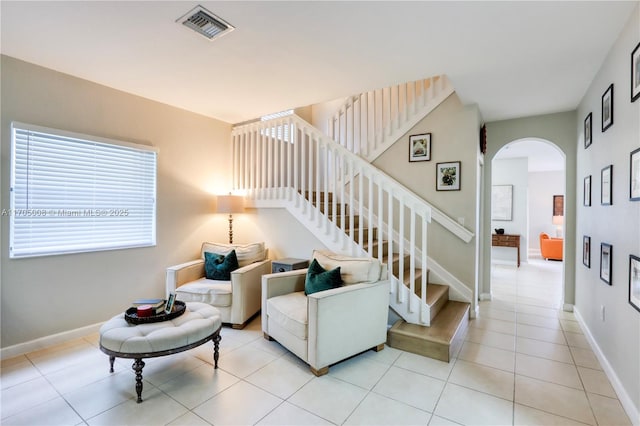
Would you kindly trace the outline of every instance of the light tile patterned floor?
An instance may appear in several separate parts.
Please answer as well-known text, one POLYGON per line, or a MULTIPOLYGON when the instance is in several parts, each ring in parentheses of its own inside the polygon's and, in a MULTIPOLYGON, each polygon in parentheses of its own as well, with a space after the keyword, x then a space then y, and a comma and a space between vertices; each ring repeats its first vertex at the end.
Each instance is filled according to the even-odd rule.
POLYGON ((128 360, 117 360, 115 373, 108 374, 108 357, 99 351, 95 335, 3 361, 1 372, 1 424, 6 425, 210 425, 321 425, 334 424, 357 425, 581 425, 625 425, 630 424, 614 391, 571 313, 560 312, 562 263, 533 260, 519 267, 497 266, 492 267, 493 301, 480 303, 480 318, 471 321, 466 340, 457 358, 448 364, 390 348, 377 353, 371 351, 332 367, 329 374, 320 378, 313 377, 306 365, 278 344, 263 339, 258 318, 242 331, 224 327, 219 370, 212 369, 212 346, 208 345, 180 354, 145 361, 143 404, 135 404, 134 376, 128 360))

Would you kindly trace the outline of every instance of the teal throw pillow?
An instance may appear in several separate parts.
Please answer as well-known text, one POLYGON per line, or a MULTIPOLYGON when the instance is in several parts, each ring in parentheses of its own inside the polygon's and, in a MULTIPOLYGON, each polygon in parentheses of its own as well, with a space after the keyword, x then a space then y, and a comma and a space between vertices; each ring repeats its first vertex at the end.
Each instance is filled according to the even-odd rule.
POLYGON ((307 295, 326 290, 339 287, 343 284, 340 272, 340 266, 332 270, 326 270, 314 259, 313 259, 308 269, 305 284, 305 295, 307 295))
POLYGON ((205 257, 205 275, 207 279, 227 281, 231 279, 230 273, 239 268, 239 266, 235 250, 233 250, 225 256, 219 254, 207 252, 204 253, 205 257))

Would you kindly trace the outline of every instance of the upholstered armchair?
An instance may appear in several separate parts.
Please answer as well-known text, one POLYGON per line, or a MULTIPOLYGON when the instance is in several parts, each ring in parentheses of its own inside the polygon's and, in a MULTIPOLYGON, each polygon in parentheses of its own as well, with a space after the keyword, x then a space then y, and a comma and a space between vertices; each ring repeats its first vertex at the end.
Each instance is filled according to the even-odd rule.
POLYGON ((542 232, 539 237, 540 239, 540 244, 541 256, 546 259, 559 260, 563 260, 563 239, 559 238, 550 238, 548 234, 542 232))
POLYGON ((314 251, 313 257, 324 270, 333 270, 339 266, 343 286, 305 295, 306 269, 262 276, 262 326, 265 339, 277 341, 309 365, 313 373, 318 376, 328 373, 330 365, 370 349, 383 350, 386 339, 389 296, 389 284, 385 267, 377 259, 347 257, 324 251, 314 251))
POLYGON ((241 329, 245 326, 247 321, 261 309, 261 276, 271 272, 271 261, 267 259, 268 250, 264 248, 264 243, 258 243, 242 245, 236 244, 210 243, 205 242, 202 246, 200 259, 169 267, 166 272, 166 294, 175 293, 178 300, 189 302, 200 302, 207 303, 217 308, 221 314, 222 322, 231 324, 233 328, 241 329), (207 279, 205 275, 205 252, 226 256, 233 250, 235 250, 239 268, 234 270, 230 274, 230 280, 217 280, 207 279))

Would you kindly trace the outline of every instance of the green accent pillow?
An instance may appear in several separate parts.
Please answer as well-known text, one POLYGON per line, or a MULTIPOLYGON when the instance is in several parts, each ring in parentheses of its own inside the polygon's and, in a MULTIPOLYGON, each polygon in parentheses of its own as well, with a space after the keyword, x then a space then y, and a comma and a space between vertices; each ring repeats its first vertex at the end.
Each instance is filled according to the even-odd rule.
POLYGON ((207 279, 227 281, 231 279, 230 273, 239 268, 239 266, 235 250, 233 250, 225 256, 218 254, 209 252, 205 252, 205 275, 207 279))
POLYGON ((343 282, 340 273, 340 266, 332 270, 326 270, 314 259, 313 259, 308 269, 305 284, 305 295, 307 295, 326 290, 342 286, 343 282))

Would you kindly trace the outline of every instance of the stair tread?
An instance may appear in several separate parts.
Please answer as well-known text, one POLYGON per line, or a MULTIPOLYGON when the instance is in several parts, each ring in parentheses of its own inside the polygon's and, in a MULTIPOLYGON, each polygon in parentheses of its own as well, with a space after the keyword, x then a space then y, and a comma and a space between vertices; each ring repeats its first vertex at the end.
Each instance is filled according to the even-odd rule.
POLYGON ((389 332, 392 333, 397 333, 423 340, 431 341, 447 345, 451 343, 462 321, 468 314, 470 304, 465 302, 449 301, 432 322, 430 327, 408 323, 403 320, 398 320, 392 327, 389 332))

